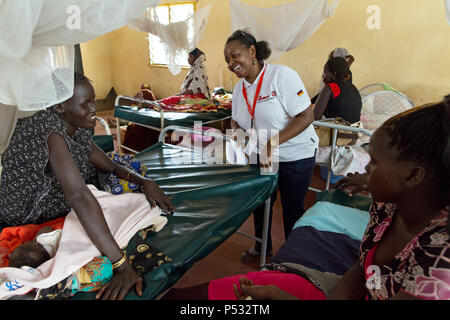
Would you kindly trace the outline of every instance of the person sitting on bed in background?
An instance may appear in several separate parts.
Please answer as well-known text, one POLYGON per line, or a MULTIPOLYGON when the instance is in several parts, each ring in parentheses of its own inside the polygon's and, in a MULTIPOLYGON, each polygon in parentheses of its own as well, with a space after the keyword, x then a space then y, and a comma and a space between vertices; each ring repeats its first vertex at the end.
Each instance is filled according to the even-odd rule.
MULTIPOLYGON (((152 90, 150 85, 146 83, 143 83, 139 91, 134 97, 135 98, 151 101, 153 101, 157 100, 155 95, 152 90)), ((117 127, 116 126, 116 119, 112 117, 108 117, 107 120, 109 126, 113 128, 117 127)), ((134 102, 127 100, 122 100, 121 104, 124 105, 135 105, 135 102, 134 102)), ((128 125, 128 121, 119 119, 119 122, 120 126, 126 126, 128 125)), ((145 104, 141 102, 137 102, 137 107, 140 109, 146 106, 145 104)))
POLYGON ((194 48, 189 54, 188 58, 188 62, 191 67, 186 77, 181 86, 180 91, 180 95, 197 95, 205 99, 211 100, 211 94, 210 89, 208 83, 208 78, 205 64, 204 63, 206 59, 204 52, 197 48, 194 48))
MULTIPOLYGON (((124 146, 130 148, 134 150, 139 151, 143 150, 158 142, 159 132, 155 130, 150 129, 134 123, 129 123, 126 128, 126 129, 122 143, 124 146)), ((141 89, 133 98, 143 99, 149 101, 155 101, 157 100, 156 96, 151 89, 150 85, 145 83, 141 85, 141 89)), ((133 105, 137 105, 138 109, 140 109, 144 107, 148 107, 148 104, 141 102, 131 102, 130 100, 129 104, 133 105)), ((115 119, 113 121, 115 124, 115 119)))
POLYGON ((324 67, 323 80, 325 84, 324 88, 320 91, 319 96, 314 106, 314 110, 315 120, 320 120, 324 116, 327 118, 334 118, 339 117, 353 124, 359 122, 361 113, 362 104, 362 100, 358 90, 349 80, 350 75, 347 62, 342 57, 336 57, 327 61, 324 67))
POLYGON ((143 280, 135 271, 114 239, 106 222, 101 208, 97 200, 87 187, 87 183, 91 183, 97 172, 113 172, 118 178, 126 180, 142 187, 142 191, 152 207, 158 205, 164 212, 173 213, 173 206, 170 199, 158 186, 154 181, 136 174, 131 170, 112 161, 92 142, 92 136, 96 123, 95 91, 89 80, 79 73, 74 73, 73 96, 67 100, 26 118, 20 119, 17 124, 8 147, 2 157, 2 167, 0 190, 0 217, 9 226, 16 226, 28 224, 41 224, 67 215, 72 208, 79 219, 82 226, 102 255, 106 256, 113 264, 117 263, 112 280, 104 288, 100 295, 105 299, 121 299, 135 285, 138 295, 142 293, 143 280))
MULTIPOLYGON (((350 76, 348 80, 352 83, 352 73, 350 69, 351 66, 355 60, 353 56, 349 53, 347 49, 343 48, 336 48, 330 52, 328 56, 328 60, 329 60, 336 57, 340 57, 345 59, 348 65, 349 71, 350 76)), ((311 97, 311 102, 314 104, 316 102, 320 92, 325 86, 325 84, 322 77, 321 76, 320 83, 318 92, 312 99, 311 97)))
POLYGON ((450 94, 444 101, 408 110, 387 120, 371 137, 370 150, 371 162, 367 165, 365 174, 352 174, 338 182, 337 188, 352 194, 365 190, 371 193, 373 203, 369 211, 370 219, 361 243, 358 261, 336 283, 327 296, 304 278, 290 274, 281 274, 256 272, 219 279, 193 287, 173 289, 166 294, 165 299, 205 299, 209 297, 224 296, 224 291, 233 291, 236 299, 286 300, 297 299, 437 299, 450 299, 450 231, 448 227, 450 208, 450 94))
POLYGON ((208 79, 206 67, 204 63, 206 59, 204 52, 197 48, 196 48, 189 52, 188 61, 191 67, 187 75, 180 88, 180 93, 168 97, 160 100, 159 102, 166 106, 181 104, 188 104, 196 102, 206 104, 211 104, 211 92, 208 83, 208 79))

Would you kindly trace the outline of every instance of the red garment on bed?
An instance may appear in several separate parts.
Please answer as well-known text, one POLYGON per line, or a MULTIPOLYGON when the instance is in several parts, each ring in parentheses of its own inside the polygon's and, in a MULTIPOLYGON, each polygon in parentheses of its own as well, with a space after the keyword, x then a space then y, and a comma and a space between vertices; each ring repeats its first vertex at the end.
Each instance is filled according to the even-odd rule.
POLYGON ((65 216, 37 225, 31 224, 12 227, 7 227, 2 230, 0 234, 0 256, 1 259, 0 263, 0 267, 4 267, 9 266, 9 260, 8 255, 13 251, 20 245, 28 241, 33 240, 39 230, 45 226, 49 226, 55 229, 62 229, 65 221, 65 216), (2 254, 7 254, 3 257, 1 257, 2 254))
POLYGON ((198 98, 202 99, 206 99, 204 95, 201 93, 195 93, 197 94, 182 95, 178 95, 170 96, 161 100, 160 102, 161 102, 168 106, 171 105, 175 105, 179 104, 181 99, 185 98, 198 99, 198 98))
POLYGON ((208 300, 236 300, 232 285, 235 283, 239 286, 239 278, 244 276, 253 281, 254 285, 266 285, 273 284, 277 286, 281 289, 295 296, 301 300, 325 300, 325 294, 310 282, 306 279, 295 274, 286 273, 278 271, 256 271, 241 275, 237 275, 214 280, 209 283, 208 292, 208 300))

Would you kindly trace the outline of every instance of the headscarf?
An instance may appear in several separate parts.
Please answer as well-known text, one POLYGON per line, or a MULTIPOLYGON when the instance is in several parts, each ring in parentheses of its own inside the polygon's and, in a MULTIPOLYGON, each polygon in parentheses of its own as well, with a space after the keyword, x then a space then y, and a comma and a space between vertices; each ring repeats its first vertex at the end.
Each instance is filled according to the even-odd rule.
POLYGON ((346 58, 349 54, 348 50, 345 48, 335 48, 333 51, 333 57, 339 57, 346 58))
POLYGON ((181 84, 180 92, 191 91, 195 94, 200 92, 204 95, 206 99, 211 100, 211 95, 208 83, 208 78, 206 68, 203 62, 207 59, 203 53, 198 56, 193 64, 190 69, 182 85, 181 84))

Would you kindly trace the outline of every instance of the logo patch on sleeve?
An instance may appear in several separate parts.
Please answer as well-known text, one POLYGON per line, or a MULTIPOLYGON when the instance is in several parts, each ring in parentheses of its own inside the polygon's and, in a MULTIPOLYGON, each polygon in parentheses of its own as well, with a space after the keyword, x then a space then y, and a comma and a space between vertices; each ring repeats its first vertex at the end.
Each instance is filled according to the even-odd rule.
POLYGON ((297 96, 299 96, 303 95, 304 92, 305 91, 301 90, 297 92, 297 96))

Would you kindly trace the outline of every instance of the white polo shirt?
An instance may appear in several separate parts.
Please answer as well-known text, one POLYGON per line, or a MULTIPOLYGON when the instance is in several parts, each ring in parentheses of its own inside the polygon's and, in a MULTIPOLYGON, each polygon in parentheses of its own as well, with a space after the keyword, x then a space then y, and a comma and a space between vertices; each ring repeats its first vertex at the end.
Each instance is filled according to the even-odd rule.
MULTIPOLYGON (((287 127, 294 117, 308 108, 312 104, 305 87, 298 73, 287 66, 279 65, 265 64, 266 69, 255 110, 254 117, 254 128, 259 129, 266 129, 270 130, 277 129, 281 131, 287 127)), ((301 133, 295 137, 285 142, 279 146, 279 161, 284 162, 293 161, 313 157, 318 146, 318 138, 313 126, 311 124, 301 133)), ((233 90, 232 107, 232 119, 237 122, 242 129, 247 130, 251 128, 251 117, 244 97, 242 93, 242 86, 244 85, 246 89, 248 102, 252 108, 258 81, 265 67, 261 71, 252 85, 244 79, 240 80, 233 90)))

